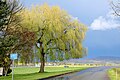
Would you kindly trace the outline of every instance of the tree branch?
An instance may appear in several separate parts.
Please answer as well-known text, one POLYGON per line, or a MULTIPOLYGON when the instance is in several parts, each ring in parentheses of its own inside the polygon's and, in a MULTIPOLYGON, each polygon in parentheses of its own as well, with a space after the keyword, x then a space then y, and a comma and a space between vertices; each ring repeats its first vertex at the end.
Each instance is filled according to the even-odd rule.
POLYGON ((111 7, 114 12, 117 16, 120 16, 120 12, 119 14, 120 11, 120 6, 115 5, 112 0, 111 5, 111 7), (118 9, 119 11, 117 11, 118 9))
POLYGON ((53 38, 48 41, 47 44, 48 45, 53 41, 59 39, 68 32, 66 28, 65 30, 64 28, 63 35, 59 36, 61 37, 55 38, 53 40, 53 38))

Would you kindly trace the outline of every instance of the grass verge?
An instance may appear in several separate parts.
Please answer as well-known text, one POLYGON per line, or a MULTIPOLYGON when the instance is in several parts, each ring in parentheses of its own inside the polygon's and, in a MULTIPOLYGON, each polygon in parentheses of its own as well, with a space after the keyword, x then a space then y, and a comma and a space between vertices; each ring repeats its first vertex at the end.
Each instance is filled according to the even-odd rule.
MULTIPOLYGON (((37 79, 44 78, 52 76, 61 74, 73 71, 86 69, 87 68, 75 67, 71 67, 67 68, 61 67, 45 67, 45 73, 38 73, 39 69, 40 68, 31 68, 25 67, 27 68, 15 68, 14 71, 14 80, 33 80, 37 79)), ((12 75, 11 74, 8 76, 4 77, 0 77, 0 80, 11 80, 12 79, 12 75)))
POLYGON ((108 74, 110 78, 110 80, 120 80, 120 68, 114 68, 109 70, 108 69, 108 74))

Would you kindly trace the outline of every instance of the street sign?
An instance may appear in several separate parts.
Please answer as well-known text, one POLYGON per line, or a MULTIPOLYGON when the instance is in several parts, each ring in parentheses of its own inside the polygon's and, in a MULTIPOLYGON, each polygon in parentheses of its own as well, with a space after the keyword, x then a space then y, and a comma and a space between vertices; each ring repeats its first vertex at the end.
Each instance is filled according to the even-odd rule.
POLYGON ((12 80, 14 80, 14 60, 17 59, 18 54, 16 53, 12 53, 14 54, 10 54, 10 59, 12 59, 13 60, 12 65, 12 80))
POLYGON ((2 77, 3 73, 3 68, 1 66, 0 70, 0 74, 2 77))
POLYGON ((18 54, 16 53, 12 53, 14 54, 10 54, 10 59, 14 60, 17 59, 18 54))

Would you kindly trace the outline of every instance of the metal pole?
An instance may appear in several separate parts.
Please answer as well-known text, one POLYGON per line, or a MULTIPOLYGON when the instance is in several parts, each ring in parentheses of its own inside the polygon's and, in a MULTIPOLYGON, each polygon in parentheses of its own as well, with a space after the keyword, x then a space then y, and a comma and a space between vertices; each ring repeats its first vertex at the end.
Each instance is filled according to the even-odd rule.
POLYGON ((14 73, 14 61, 13 59, 12 71, 12 80, 14 80, 14 75, 13 77, 14 73))
POLYGON ((117 80, 117 67, 116 69, 116 80, 117 80))

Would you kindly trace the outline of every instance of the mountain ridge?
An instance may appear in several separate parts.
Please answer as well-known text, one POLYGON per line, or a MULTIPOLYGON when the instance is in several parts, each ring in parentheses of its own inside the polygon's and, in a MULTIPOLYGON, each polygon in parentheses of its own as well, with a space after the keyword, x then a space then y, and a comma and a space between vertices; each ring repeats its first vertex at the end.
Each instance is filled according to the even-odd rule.
POLYGON ((97 56, 99 57, 92 58, 78 59, 74 59, 66 60, 63 62, 72 63, 109 63, 107 62, 111 63, 115 63, 120 64, 120 57, 110 56, 97 56))

